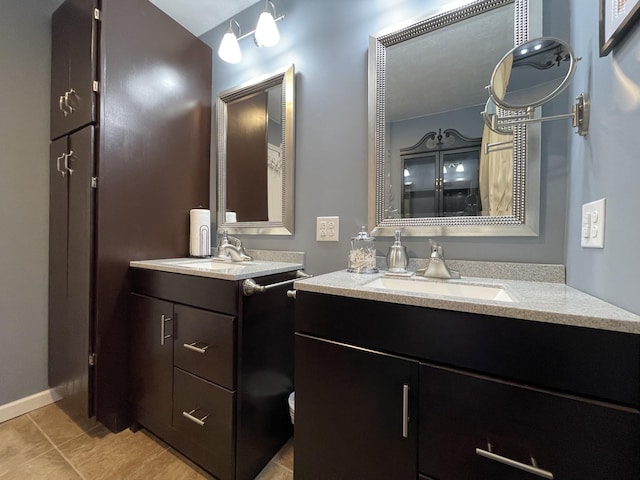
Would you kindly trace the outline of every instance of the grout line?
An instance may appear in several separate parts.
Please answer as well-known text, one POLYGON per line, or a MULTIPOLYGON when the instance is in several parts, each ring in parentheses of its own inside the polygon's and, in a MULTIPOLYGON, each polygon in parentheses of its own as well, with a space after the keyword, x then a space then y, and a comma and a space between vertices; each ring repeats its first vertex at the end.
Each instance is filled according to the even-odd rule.
MULTIPOLYGON (((42 429, 37 423, 31 416, 32 415, 27 414, 27 416, 33 423, 36 427, 53 447, 71 467, 83 480, 87 480, 86 478, 76 467, 70 460, 58 447, 51 439, 42 429)), ((78 437, 73 437, 76 438, 78 437)))

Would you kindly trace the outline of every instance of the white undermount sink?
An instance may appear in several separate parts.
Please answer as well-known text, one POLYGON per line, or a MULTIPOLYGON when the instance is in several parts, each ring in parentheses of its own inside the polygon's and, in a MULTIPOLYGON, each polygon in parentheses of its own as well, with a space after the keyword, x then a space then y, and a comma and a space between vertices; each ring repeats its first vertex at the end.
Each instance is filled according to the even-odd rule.
POLYGON ((230 262, 218 261, 207 258, 208 259, 188 260, 183 260, 169 263, 169 265, 187 268, 222 271, 238 271, 243 269, 248 266, 254 266, 258 264, 258 262, 251 261, 239 262, 230 262))
POLYGON ((487 286, 442 282, 436 282, 421 278, 402 278, 380 277, 364 285, 366 287, 398 292, 411 292, 471 299, 491 300, 509 302, 515 302, 503 288, 495 286, 487 286))

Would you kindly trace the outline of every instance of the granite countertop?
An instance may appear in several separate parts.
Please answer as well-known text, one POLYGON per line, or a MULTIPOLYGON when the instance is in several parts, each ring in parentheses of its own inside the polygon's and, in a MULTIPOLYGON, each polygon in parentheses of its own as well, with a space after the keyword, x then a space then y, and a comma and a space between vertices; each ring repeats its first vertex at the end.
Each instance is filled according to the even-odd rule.
POLYGON ((430 282, 497 287, 504 289, 514 302, 466 298, 377 288, 366 285, 375 280, 385 277, 383 273, 371 274, 354 274, 343 270, 296 281, 294 285, 295 290, 393 303, 481 314, 607 330, 640 334, 640 316, 639 316, 561 283, 468 277, 457 280, 442 280, 411 277, 411 281, 430 282))
POLYGON ((207 258, 195 258, 191 257, 134 261, 130 261, 130 267, 156 270, 166 272, 236 281, 256 277, 287 272, 304 268, 304 255, 297 252, 275 252, 246 250, 250 255, 254 256, 254 260, 245 262, 222 262, 207 258))

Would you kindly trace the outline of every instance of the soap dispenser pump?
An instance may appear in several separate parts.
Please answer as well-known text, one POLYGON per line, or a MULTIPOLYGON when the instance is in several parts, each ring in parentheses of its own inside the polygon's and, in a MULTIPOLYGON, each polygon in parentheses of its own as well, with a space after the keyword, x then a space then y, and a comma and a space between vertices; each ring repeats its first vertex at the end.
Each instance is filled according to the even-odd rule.
POLYGON ((392 273, 406 273, 406 269, 408 265, 408 255, 405 246, 401 244, 401 239, 400 241, 401 234, 400 230, 395 230, 395 239, 394 244, 390 247, 386 258, 388 271, 392 273))

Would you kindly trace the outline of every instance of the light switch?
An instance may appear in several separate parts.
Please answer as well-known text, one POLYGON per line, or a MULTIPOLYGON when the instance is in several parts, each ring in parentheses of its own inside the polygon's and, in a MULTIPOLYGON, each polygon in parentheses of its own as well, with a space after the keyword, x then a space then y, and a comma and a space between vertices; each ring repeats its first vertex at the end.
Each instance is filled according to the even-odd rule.
POLYGON ((605 218, 605 207, 606 203, 605 198, 582 205, 582 231, 581 246, 587 248, 604 248, 605 218))

